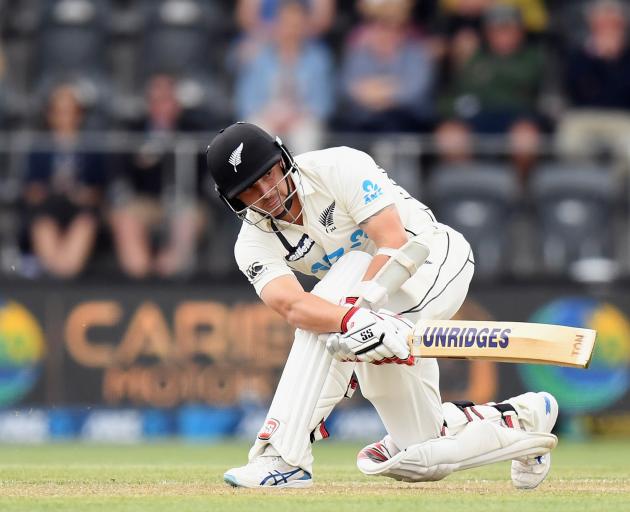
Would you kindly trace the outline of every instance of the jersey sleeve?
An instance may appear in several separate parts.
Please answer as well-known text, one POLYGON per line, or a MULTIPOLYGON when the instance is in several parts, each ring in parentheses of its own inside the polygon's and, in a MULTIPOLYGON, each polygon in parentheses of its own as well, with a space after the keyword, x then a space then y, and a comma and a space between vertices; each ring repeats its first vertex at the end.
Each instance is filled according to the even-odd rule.
POLYGON ((282 255, 275 249, 274 244, 267 240, 263 240, 250 230, 245 230, 245 232, 249 231, 249 236, 242 231, 240 233, 234 249, 235 259, 240 270, 247 278, 250 283, 254 286, 256 293, 260 296, 263 289, 269 282, 278 277, 286 275, 294 275, 293 271, 286 263, 282 255))
POLYGON ((395 199, 392 188, 392 184, 384 170, 379 167, 369 155, 361 151, 349 148, 343 148, 342 156, 339 160, 335 176, 338 189, 336 194, 344 204, 346 209, 357 224, 361 223, 369 217, 386 207, 395 203, 395 199))

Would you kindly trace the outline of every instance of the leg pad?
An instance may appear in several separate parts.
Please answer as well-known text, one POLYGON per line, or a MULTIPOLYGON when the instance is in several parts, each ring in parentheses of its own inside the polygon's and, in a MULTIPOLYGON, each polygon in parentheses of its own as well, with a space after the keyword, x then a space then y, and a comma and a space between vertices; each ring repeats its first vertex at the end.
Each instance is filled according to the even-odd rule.
POLYGON ((547 433, 530 432, 503 427, 488 421, 471 422, 456 436, 446 436, 408 447, 387 461, 378 463, 368 459, 357 459, 358 468, 366 475, 385 476, 409 482, 430 481, 440 480, 453 472, 511 459, 543 455, 547 453, 557 445, 557 437, 547 433))

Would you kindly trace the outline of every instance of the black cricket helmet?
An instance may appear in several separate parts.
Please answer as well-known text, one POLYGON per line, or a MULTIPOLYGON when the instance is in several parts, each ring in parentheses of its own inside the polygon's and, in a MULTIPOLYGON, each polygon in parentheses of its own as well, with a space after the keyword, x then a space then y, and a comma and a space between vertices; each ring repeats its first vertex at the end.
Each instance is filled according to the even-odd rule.
POLYGON ((273 137, 261 128, 253 124, 242 122, 237 122, 221 130, 214 138, 209 145, 206 152, 208 170, 215 182, 215 189, 221 198, 240 218, 244 219, 247 207, 235 197, 252 185, 280 161, 284 161, 285 177, 297 167, 291 155, 278 137, 273 137))

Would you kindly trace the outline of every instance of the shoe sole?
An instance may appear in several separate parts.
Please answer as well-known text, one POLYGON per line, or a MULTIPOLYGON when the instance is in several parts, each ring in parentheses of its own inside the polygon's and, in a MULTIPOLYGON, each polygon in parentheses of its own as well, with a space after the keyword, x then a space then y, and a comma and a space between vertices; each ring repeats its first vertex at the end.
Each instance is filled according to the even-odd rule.
POLYGON ((229 474, 225 474, 224 477, 224 482, 228 484, 233 487, 238 487, 240 486, 234 476, 229 474))
POLYGON ((307 488, 312 486, 313 482, 312 478, 308 480, 296 480, 283 484, 279 484, 271 486, 263 486, 256 484, 250 485, 238 482, 235 476, 227 473, 224 476, 224 482, 233 487, 238 488, 250 488, 254 489, 257 488, 262 489, 285 488, 307 488))
POLYGON ((513 479, 512 482, 515 489, 522 490, 531 490, 536 488, 545 480, 549 473, 551 465, 551 453, 547 453, 547 460, 545 463, 546 465, 544 473, 539 475, 539 480, 535 484, 523 485, 517 484, 513 479))

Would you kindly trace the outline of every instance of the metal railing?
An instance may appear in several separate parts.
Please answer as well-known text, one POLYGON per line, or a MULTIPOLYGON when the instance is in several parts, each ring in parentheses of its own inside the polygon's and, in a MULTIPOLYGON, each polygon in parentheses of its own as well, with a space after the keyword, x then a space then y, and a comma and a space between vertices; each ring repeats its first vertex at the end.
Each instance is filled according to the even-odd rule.
MULTIPOLYGON (((428 170, 424 164, 439 153, 433 136, 417 134, 382 134, 374 135, 343 133, 328 133, 325 146, 347 145, 368 151, 376 161, 386 169, 392 178, 421 200, 425 192, 428 170)), ((0 200, 4 212, 10 212, 12 206, 19 198, 26 165, 26 157, 30 152, 51 150, 56 146, 49 133, 26 131, 0 133, 0 200)), ((207 145, 216 132, 199 132, 195 133, 179 133, 169 138, 160 139, 162 150, 173 154, 173 165, 169 179, 173 192, 175 201, 185 203, 197 195, 198 172, 204 172, 197 165, 199 155, 204 153, 207 145)), ((81 135, 80 148, 86 152, 96 152, 105 155, 130 154, 138 150, 147 140, 147 136, 136 132, 108 131, 104 132, 86 132, 81 135)), ((507 136, 475 137, 473 144, 475 156, 482 159, 508 156, 511 151, 507 136)), ((538 149, 539 158, 547 160, 558 155, 553 137, 542 137, 538 149)), ((628 271, 626 255, 630 254, 630 237, 626 236, 625 244, 619 252, 618 261, 626 275, 628 271)), ((7 227, 7 222, 0 222, 0 251, 8 244, 15 243, 4 231, 7 227)), ((619 178, 627 193, 624 201, 626 216, 630 211, 630 190, 626 176, 619 178)), ((627 160, 615 162, 620 167, 630 168, 630 138, 627 144, 627 160)), ((624 233, 630 229, 630 218, 625 217, 624 233)), ((525 187, 523 192, 526 197, 527 191, 525 187)))

